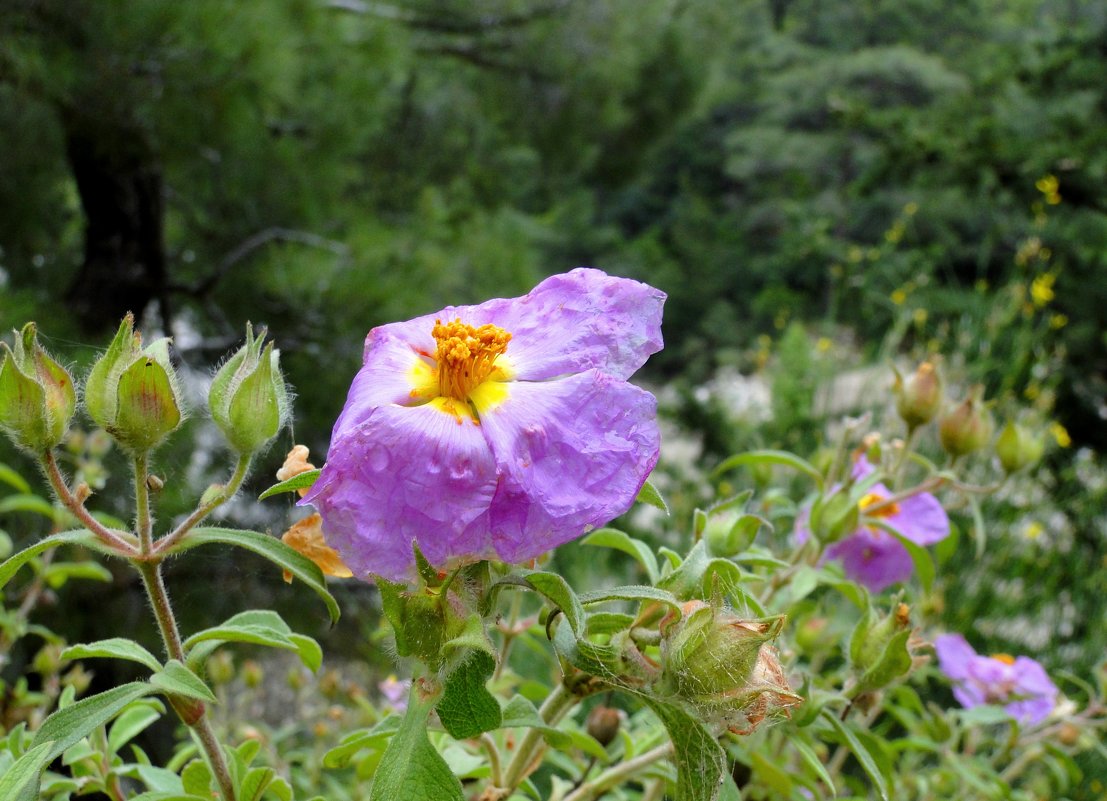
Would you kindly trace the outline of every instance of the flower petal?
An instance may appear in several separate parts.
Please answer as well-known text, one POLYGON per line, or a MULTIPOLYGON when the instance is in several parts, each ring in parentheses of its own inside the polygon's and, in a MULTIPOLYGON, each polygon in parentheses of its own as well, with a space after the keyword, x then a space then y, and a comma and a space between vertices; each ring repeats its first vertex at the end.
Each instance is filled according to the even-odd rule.
POLYGON ((426 371, 429 357, 435 353, 435 344, 428 326, 425 338, 411 336, 417 329, 406 331, 400 325, 392 324, 372 329, 367 337, 364 364, 355 377, 348 394, 346 403, 332 431, 332 443, 367 419, 377 407, 393 404, 407 405, 411 403, 416 376, 426 371))
POLYGON ((895 583, 908 580, 912 574, 913 563, 909 554, 900 542, 888 534, 863 528, 846 538, 830 546, 826 551, 826 557, 841 560, 847 577, 862 584, 875 593, 895 583))
POLYGON ((968 678, 970 665, 978 656, 976 652, 961 634, 946 634, 936 638, 934 642, 935 649, 941 670, 950 678, 956 681, 962 681, 968 678))
POLYGON ((517 561, 534 557, 620 515, 630 507, 657 460, 661 440, 656 421, 656 400, 649 392, 594 370, 554 381, 509 383, 506 399, 496 393, 497 403, 483 404, 480 392, 473 397, 483 429, 503 477, 490 511, 493 543, 502 560, 517 561))
POLYGON ((950 532, 950 525, 948 515, 937 499, 929 493, 921 493, 898 502, 899 510, 897 514, 888 517, 888 522, 907 538, 922 546, 934 544, 946 538, 950 532))
POLYGON ((442 568, 457 556, 470 560, 494 555, 487 536, 487 523, 474 524, 487 513, 497 487, 496 468, 491 452, 476 423, 466 416, 456 417, 434 403, 415 407, 383 406, 369 411, 365 420, 335 439, 320 477, 302 502, 315 504, 323 517, 326 539, 358 577, 378 575, 393 581, 404 581, 413 573, 413 539, 430 562, 442 568))
POLYGON ((511 332, 512 339, 506 354, 515 377, 522 380, 540 380, 581 372, 595 368, 621 379, 627 378, 640 368, 649 356, 662 348, 661 321, 665 292, 631 279, 614 277, 591 268, 577 268, 568 273, 549 277, 523 297, 492 307, 493 301, 482 305, 494 314, 487 320, 511 332))

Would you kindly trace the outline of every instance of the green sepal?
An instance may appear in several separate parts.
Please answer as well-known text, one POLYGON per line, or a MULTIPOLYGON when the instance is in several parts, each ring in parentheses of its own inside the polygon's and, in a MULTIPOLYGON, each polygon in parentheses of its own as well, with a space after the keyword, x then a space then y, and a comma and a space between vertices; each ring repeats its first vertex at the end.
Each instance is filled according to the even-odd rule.
POLYGON ((36 453, 46 450, 53 445, 49 441, 45 390, 36 380, 19 369, 16 357, 6 343, 0 343, 3 352, 3 359, 0 363, 0 425, 18 446, 36 453))
POLYGON ((117 393, 117 409, 115 419, 108 430, 124 448, 136 453, 144 453, 157 445, 178 426, 181 420, 181 414, 173 384, 165 366, 153 355, 147 355, 136 360, 120 375, 117 393))

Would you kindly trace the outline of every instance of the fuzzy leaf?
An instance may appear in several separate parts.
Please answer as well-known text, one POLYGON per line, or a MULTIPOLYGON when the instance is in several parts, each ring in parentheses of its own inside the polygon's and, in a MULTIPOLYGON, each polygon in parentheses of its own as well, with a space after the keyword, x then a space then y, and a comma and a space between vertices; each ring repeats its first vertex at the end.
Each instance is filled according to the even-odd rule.
POLYGON ((377 767, 368 801, 464 801, 461 783, 429 740, 426 728, 432 703, 418 699, 418 693, 412 693, 407 712, 398 730, 392 738, 377 767))
POLYGON ((71 660, 90 658, 114 658, 127 660, 140 663, 149 668, 153 673, 162 669, 160 661, 150 652, 139 644, 131 640, 123 638, 111 638, 86 644, 76 644, 65 649, 61 655, 62 659, 71 660))
POLYGON ((471 738, 499 727, 503 719, 499 704, 486 688, 487 682, 495 670, 495 660, 483 650, 477 650, 449 674, 445 682, 444 692, 436 707, 441 722, 451 736, 459 740, 471 738))

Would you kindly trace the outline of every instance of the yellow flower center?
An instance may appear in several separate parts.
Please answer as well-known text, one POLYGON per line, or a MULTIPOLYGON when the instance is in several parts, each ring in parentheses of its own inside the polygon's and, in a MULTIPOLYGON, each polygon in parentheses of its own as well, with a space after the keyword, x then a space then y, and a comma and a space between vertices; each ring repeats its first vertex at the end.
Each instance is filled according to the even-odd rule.
POLYGON ((885 503, 887 499, 878 493, 868 493, 860 499, 858 506, 861 510, 871 517, 889 517, 897 514, 901 511, 898 504, 894 502, 890 503, 885 503))
POLYGON ((496 359, 505 352, 512 335, 503 329, 489 323, 475 328, 456 319, 446 324, 437 319, 432 333, 437 343, 436 353, 438 385, 440 396, 466 401, 472 391, 486 380, 495 368, 496 359))
POLYGON ((991 655, 991 658, 1007 665, 1013 665, 1016 661, 1014 657, 1005 653, 996 653, 991 655))

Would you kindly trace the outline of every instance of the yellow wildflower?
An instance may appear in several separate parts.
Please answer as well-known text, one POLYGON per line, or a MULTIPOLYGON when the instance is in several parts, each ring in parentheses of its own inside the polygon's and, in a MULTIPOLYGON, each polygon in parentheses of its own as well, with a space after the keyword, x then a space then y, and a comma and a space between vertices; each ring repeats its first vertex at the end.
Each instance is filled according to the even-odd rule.
POLYGON ((1061 423, 1055 421, 1051 423, 1049 429, 1057 444, 1063 448, 1071 447, 1072 441, 1068 431, 1061 423))
POLYGON ((1033 281, 1031 285, 1031 295, 1035 305, 1040 307, 1045 305, 1054 299, 1055 295, 1053 288, 1056 278, 1056 274, 1051 272, 1047 272, 1037 276, 1033 281))

